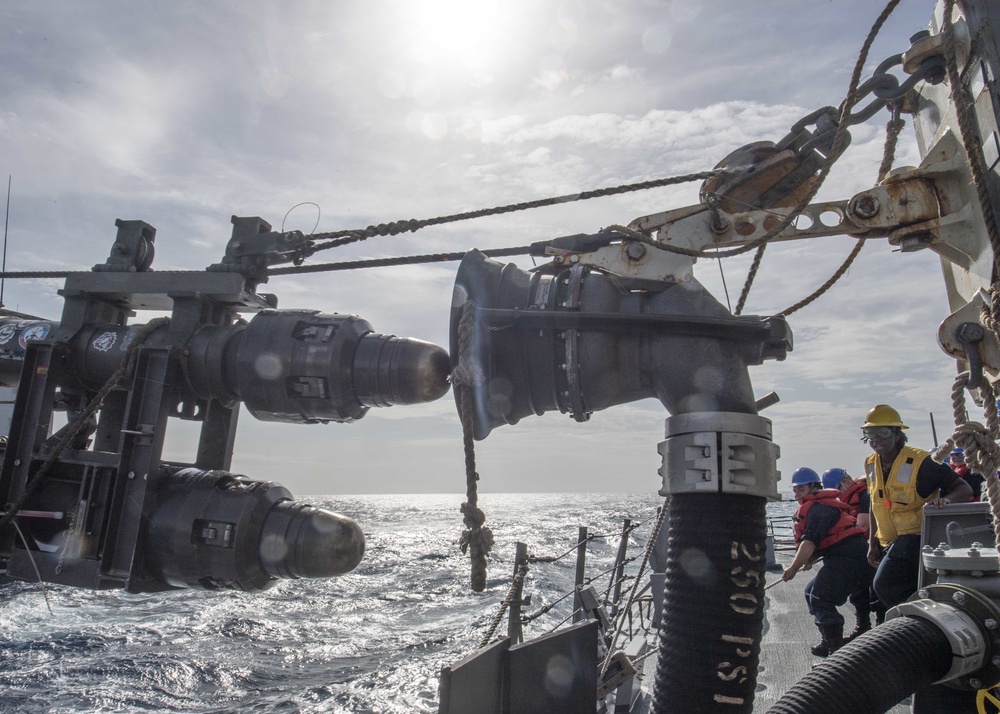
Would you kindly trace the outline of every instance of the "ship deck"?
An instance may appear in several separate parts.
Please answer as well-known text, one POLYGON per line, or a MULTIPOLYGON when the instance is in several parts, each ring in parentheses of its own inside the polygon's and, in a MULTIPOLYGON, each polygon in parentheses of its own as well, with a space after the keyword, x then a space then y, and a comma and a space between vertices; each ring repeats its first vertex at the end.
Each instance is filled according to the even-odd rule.
MULTIPOLYGON (((757 691, 754 712, 766 712, 796 683, 809 672, 812 665, 823 660, 811 654, 809 647, 819 642, 819 633, 807 611, 803 591, 812 576, 806 571, 790 582, 779 584, 767 591, 766 617, 768 628, 762 642, 757 691)), ((854 627, 854 611, 848 603, 839 609, 845 617, 848 631, 854 627)), ((789 551, 777 551, 776 562, 785 567, 791 562, 793 553, 789 551)), ((910 704, 904 703, 887 710, 891 714, 909 714, 910 704)), ((780 572, 768 572, 767 583, 772 583, 780 576, 780 572)))
MULTIPOLYGON (((761 714, 771 709, 779 699, 810 671, 812 666, 824 661, 810 653, 810 647, 819 641, 819 633, 807 609, 803 591, 812 576, 806 571, 790 582, 777 585, 766 592, 766 631, 762 639, 759 670, 753 712, 761 714)), ((640 688, 643 693, 633 705, 631 714, 649 714, 652 710, 651 694, 657 658, 653 655, 640 663, 640 688)), ((775 555, 776 563, 784 568, 790 563, 794 554, 792 550, 778 550, 775 555)), ((886 714, 911 714, 910 699, 886 710, 886 714)), ((839 609, 844 616, 848 631, 854 627, 854 613, 850 605, 846 604, 839 609)), ((767 585, 779 579, 781 571, 767 571, 767 585)), ((651 648, 656 646, 657 636, 652 632, 649 641, 651 648)))

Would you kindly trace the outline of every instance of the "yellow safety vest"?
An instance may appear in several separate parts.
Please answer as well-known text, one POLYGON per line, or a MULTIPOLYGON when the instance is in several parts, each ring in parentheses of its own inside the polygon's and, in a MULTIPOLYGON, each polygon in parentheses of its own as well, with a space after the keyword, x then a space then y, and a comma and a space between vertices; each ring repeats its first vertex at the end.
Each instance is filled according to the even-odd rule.
POLYGON ((893 463, 888 478, 882 473, 881 460, 878 454, 872 454, 865 460, 865 468, 871 501, 871 514, 875 521, 878 539, 884 548, 891 544, 899 535, 920 534, 922 526, 922 509, 925 503, 937 498, 937 490, 927 498, 921 498, 917 492, 917 475, 921 464, 931 454, 920 449, 904 446, 893 463))

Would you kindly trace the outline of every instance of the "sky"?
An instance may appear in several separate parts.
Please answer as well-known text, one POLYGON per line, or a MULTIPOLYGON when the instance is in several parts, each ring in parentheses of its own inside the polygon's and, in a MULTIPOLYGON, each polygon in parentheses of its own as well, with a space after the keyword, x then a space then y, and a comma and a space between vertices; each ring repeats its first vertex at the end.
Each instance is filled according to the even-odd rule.
MULTIPOLYGON (((230 235, 230 216, 261 216, 278 230, 331 231, 408 218, 424 218, 711 169, 730 151, 754 141, 779 141, 800 116, 843 100, 858 52, 882 4, 864 0, 567 0, 437 0, 149 2, 145 1, 0 3, 0 177, 11 180, 6 266, 10 270, 85 270, 105 260, 115 235, 115 219, 142 219, 157 228, 155 270, 201 269, 220 260, 230 235)), ((750 368, 756 395, 776 391, 782 401, 765 411, 781 450, 782 492, 796 467, 842 467, 858 475, 868 450, 859 439, 864 414, 876 403, 888 402, 902 413, 912 444, 932 448, 931 413, 939 441, 951 431, 951 385, 957 368, 936 343, 937 325, 948 313, 939 260, 931 251, 902 254, 872 239, 844 278, 820 300, 789 317, 795 345, 787 360, 750 368)), ((353 424, 293 425, 260 422, 242 413, 232 470, 256 479, 280 481, 296 494, 465 492, 461 425, 451 393, 432 404, 375 409, 353 424)), ((657 492, 665 410, 653 399, 599 411, 584 425, 556 412, 497 429, 476 447, 481 492, 657 492)), ((456 262, 274 278, 260 290, 278 294, 280 307, 360 315, 380 332, 446 344, 456 262)), ((696 183, 442 226, 319 253, 310 263, 517 246, 614 224, 698 202, 696 183)), ((771 315, 812 292, 836 270, 855 244, 850 237, 829 237, 770 245, 743 314, 771 315)), ((842 200, 874 185, 882 153, 884 114, 852 129, 853 141, 816 200, 842 200)), ((864 76, 929 23, 931 0, 903 0, 874 45, 864 76)), ((60 279, 6 280, 3 299, 8 308, 58 320, 60 279)), ((722 262, 700 260, 694 274, 723 303, 737 299, 750 264, 749 254, 722 262)), ((193 425, 179 422, 168 431, 166 456, 192 461, 193 425)), ((919 162, 909 122, 897 152, 897 166, 919 162)), ((527 270, 530 258, 510 259, 527 270)))

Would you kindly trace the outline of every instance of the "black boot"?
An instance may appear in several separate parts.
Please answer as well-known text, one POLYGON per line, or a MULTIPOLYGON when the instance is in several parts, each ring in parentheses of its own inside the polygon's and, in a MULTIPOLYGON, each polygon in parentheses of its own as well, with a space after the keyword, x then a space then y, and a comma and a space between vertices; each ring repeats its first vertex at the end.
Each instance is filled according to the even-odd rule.
POLYGON ((812 653, 816 656, 822 657, 826 657, 838 649, 843 643, 843 624, 836 625, 817 625, 822 639, 820 643, 810 648, 812 653))
POLYGON ((870 617, 867 613, 863 615, 859 612, 856 612, 856 626, 853 631, 843 638, 844 645, 872 628, 870 617))

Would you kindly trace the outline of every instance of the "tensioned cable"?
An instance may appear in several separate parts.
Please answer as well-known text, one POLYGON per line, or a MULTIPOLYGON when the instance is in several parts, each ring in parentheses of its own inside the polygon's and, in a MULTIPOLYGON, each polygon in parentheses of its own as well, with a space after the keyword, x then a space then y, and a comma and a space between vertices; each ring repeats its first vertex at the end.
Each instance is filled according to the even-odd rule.
MULTIPOLYGON (((287 267, 283 268, 269 269, 266 275, 274 276, 372 268, 405 265, 427 264, 437 262, 457 261, 463 259, 467 251, 458 252, 373 259, 287 267)), ((502 257, 528 254, 532 246, 521 246, 512 248, 492 249, 480 251, 488 257, 502 257)))
POLYGON ((729 175, 730 170, 722 168, 642 182, 592 190, 560 196, 459 213, 427 219, 409 219, 368 226, 367 228, 310 234, 308 237, 314 240, 333 239, 326 243, 312 246, 302 251, 301 257, 307 257, 319 251, 361 241, 376 236, 387 236, 416 231, 426 227, 556 205, 649 189, 729 175))
MULTIPOLYGON (((297 262, 320 251, 365 240, 371 237, 396 235, 438 225, 574 202, 731 175, 731 171, 724 168, 593 190, 426 219, 409 219, 374 225, 360 229, 308 234, 311 240, 333 239, 327 242, 305 248, 296 257, 297 262)), ((266 275, 283 275, 358 269, 461 260, 464 252, 399 257, 268 269, 266 275)), ((64 279, 76 271, 0 271, 0 279, 46 279, 55 278, 64 279)), ((525 247, 482 250, 489 258, 528 254, 529 246, 525 247)), ((204 271, 157 271, 163 273, 204 271)))
MULTIPOLYGON (((3 250, 2 265, 0 265, 0 272, 6 272, 6 260, 8 236, 8 230, 10 207, 11 186, 12 176, 9 174, 5 220, 5 226, 3 244, 3 250)), ((0 307, 3 307, 4 281, 0 277, 0 307)))
MULTIPOLYGON (((268 270, 267 275, 272 276, 349 270, 454 261, 460 260, 466 255, 466 251, 457 252, 349 261, 272 269, 268 270)), ((72 275, 91 271, 16 271, 18 272, 0 273, 0 278, 33 278, 37 279, 60 278, 64 279, 72 275)), ((488 257, 502 257, 529 254, 530 245, 508 248, 488 249, 480 251, 488 257)), ((155 271, 159 274, 203 274, 204 270, 186 270, 168 271, 155 271)))

